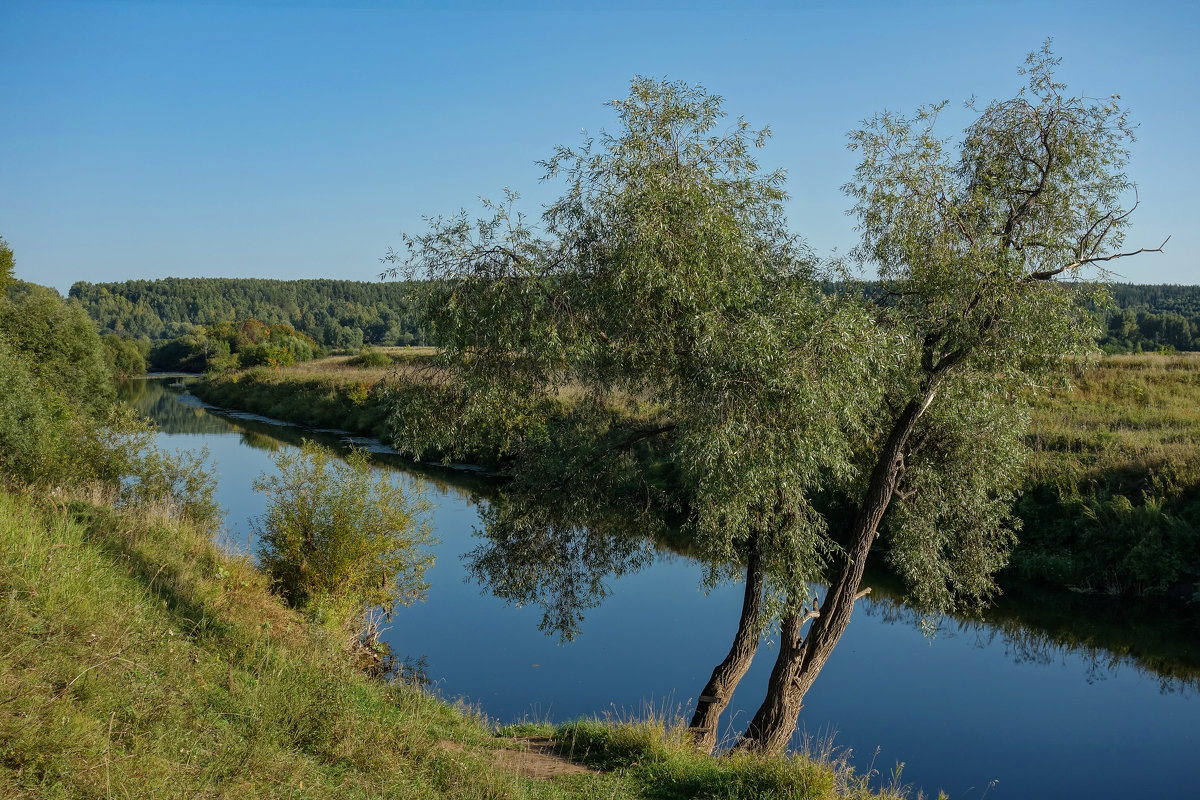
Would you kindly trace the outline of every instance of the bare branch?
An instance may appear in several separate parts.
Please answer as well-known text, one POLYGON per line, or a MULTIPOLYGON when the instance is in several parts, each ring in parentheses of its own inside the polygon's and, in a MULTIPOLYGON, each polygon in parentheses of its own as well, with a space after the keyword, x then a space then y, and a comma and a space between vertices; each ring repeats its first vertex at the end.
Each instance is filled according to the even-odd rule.
POLYGON ((1024 278, 1027 282, 1047 280, 1059 274, 1091 264, 1105 262, 1146 253, 1161 253, 1172 236, 1168 236, 1157 248, 1143 248, 1133 251, 1118 253, 1106 256, 1099 256, 1079 259, 1073 263, 1054 269, 1031 273, 1024 278))

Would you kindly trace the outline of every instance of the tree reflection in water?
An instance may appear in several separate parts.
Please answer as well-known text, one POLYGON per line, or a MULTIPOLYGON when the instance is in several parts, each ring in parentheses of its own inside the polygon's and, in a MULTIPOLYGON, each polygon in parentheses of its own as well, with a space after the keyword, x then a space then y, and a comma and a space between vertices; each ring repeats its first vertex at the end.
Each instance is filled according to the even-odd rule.
POLYGON ((1062 661, 1070 654, 1081 661, 1088 684, 1108 680, 1124 667, 1156 681, 1162 694, 1200 695, 1200 652, 1195 643, 1200 641, 1200 621, 1192 615, 1171 612, 1151 602, 1135 603, 1119 599, 1078 595, 1026 587, 1012 590, 980 617, 943 616, 931 619, 903 604, 900 593, 891 585, 895 579, 877 575, 872 580, 873 592, 864 612, 890 623, 925 628, 931 636, 947 635, 974 639, 980 649, 1001 642, 1007 655, 1017 664, 1047 665, 1062 661))
POLYGON ((495 596, 518 606, 537 606, 544 612, 538 628, 567 642, 578 636, 586 611, 599 605, 611 593, 607 582, 650 565, 656 551, 655 538, 646 531, 647 519, 609 506, 585 503, 549 505, 518 493, 506 493, 481 509, 480 544, 464 556, 471 576, 495 596))

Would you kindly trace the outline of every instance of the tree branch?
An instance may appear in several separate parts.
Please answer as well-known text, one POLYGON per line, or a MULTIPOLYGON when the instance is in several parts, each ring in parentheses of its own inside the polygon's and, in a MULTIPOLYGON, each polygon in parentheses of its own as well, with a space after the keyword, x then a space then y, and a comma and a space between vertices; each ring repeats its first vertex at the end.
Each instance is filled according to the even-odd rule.
POLYGON ((1025 277, 1026 282, 1047 280, 1064 272, 1076 269, 1094 263, 1099 263, 1146 253, 1161 253, 1172 236, 1168 236, 1157 248, 1143 248, 1133 251, 1118 253, 1106 256, 1099 256, 1080 259, 1072 263, 1058 268, 1031 273, 1025 277))

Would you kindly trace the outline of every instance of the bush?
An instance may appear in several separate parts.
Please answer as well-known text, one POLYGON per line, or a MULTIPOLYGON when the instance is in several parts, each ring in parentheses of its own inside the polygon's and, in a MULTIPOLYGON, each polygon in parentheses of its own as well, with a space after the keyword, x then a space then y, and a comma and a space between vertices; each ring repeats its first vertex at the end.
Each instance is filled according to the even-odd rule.
POLYGON ((252 524, 260 539, 259 553, 262 567, 271 578, 275 590, 292 606, 308 610, 312 616, 336 625, 360 625, 375 606, 390 614, 392 608, 422 599, 427 586, 422 576, 434 559, 427 549, 433 542, 427 515, 429 505, 419 490, 409 493, 394 484, 388 474, 373 474, 365 452, 353 450, 344 463, 320 446, 306 442, 300 450, 284 449, 273 458, 278 474, 256 478, 253 488, 267 495, 267 511, 252 524))
POLYGON ((105 349, 106 361, 112 374, 117 377, 124 378, 144 374, 147 369, 145 357, 141 348, 136 340, 118 336, 114 334, 107 334, 101 338, 105 349))
POLYGON ((347 363, 352 366, 370 368, 385 368, 390 366, 394 363, 392 358, 385 353, 376 349, 363 347, 356 356, 350 359, 347 363))

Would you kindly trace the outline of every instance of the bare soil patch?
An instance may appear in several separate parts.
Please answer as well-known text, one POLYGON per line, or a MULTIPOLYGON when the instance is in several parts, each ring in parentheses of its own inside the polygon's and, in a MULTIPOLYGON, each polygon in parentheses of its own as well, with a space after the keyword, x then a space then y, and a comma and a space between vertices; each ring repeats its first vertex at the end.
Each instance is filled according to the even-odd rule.
MULTIPOLYGON (((510 740, 521 746, 521 749, 496 749, 490 754, 494 764, 504 770, 522 776, 537 779, 546 779, 561 775, 592 774, 596 771, 573 762, 555 752, 553 740, 548 737, 523 737, 510 740)), ((462 749, 461 745, 453 742, 442 742, 445 749, 457 751, 462 749)))

